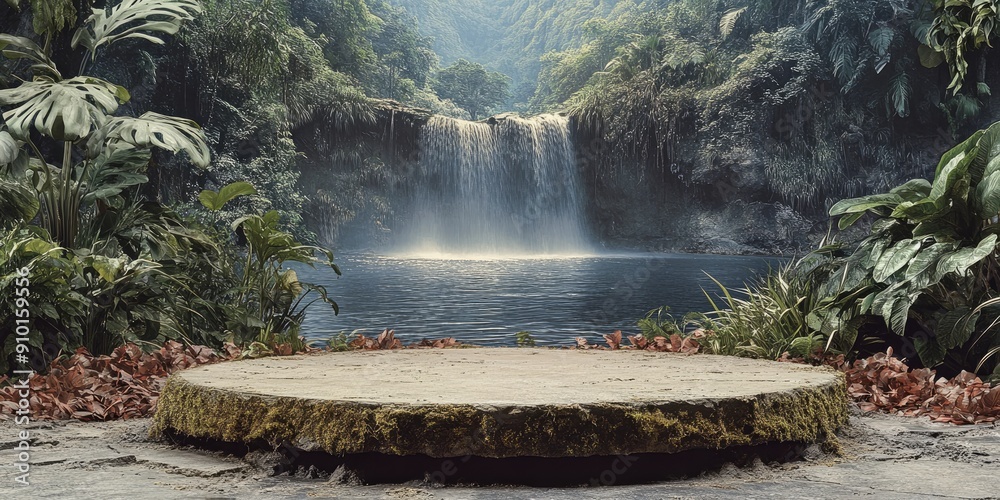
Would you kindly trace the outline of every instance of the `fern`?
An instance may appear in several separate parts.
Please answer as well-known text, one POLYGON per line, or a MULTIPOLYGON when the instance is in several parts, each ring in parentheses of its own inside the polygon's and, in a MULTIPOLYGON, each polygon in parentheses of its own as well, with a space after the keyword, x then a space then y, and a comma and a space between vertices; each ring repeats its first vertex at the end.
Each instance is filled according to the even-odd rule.
POLYGON ((738 21, 746 11, 748 7, 744 7, 736 9, 732 9, 726 12, 722 17, 720 21, 720 29, 723 39, 727 38, 734 30, 738 21))

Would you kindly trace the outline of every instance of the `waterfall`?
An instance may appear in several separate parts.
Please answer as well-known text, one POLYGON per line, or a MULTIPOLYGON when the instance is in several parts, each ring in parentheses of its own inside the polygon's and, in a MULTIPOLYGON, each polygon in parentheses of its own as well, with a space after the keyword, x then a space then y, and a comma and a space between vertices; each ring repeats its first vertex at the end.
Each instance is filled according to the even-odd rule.
POLYGON ((421 130, 419 172, 415 177, 412 221, 404 235, 402 248, 408 253, 459 256, 550 256, 587 254, 590 250, 583 217, 580 174, 570 135, 568 119, 555 115, 545 115, 528 119, 505 117, 485 124, 434 116, 421 130))

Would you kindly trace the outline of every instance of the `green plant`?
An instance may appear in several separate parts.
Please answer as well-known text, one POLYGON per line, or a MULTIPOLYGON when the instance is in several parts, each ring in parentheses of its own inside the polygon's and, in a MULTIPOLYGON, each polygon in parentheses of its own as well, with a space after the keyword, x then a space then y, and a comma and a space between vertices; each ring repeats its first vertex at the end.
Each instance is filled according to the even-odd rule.
POLYGON ((328 339, 324 343, 326 348, 333 352, 346 352, 352 350, 350 342, 362 332, 361 330, 356 330, 349 335, 343 331, 328 339))
POLYGON ((840 217, 840 228, 852 226, 866 214, 871 213, 877 217, 868 236, 850 257, 833 259, 826 293, 835 301, 829 315, 844 318, 863 316, 881 317, 890 331, 912 342, 924 366, 935 367, 946 361, 955 369, 972 369, 984 353, 1000 342, 984 343, 986 330, 999 316, 982 304, 990 304, 1000 288, 1000 266, 997 259, 1000 207, 1000 124, 993 124, 943 155, 932 183, 922 179, 913 180, 886 193, 842 201, 831 208, 831 216, 840 217))
POLYGON ((682 329, 678 325, 675 319, 670 313, 670 308, 666 306, 648 312, 646 316, 638 321, 637 325, 640 330, 641 335, 648 341, 653 342, 658 337, 670 338, 674 334, 683 335, 682 329))
POLYGON ((534 338, 530 332, 525 331, 521 331, 516 334, 516 342, 518 347, 536 347, 536 342, 534 338))
MULTIPOLYGON (((240 304, 240 315, 230 315, 229 328, 237 342, 257 342, 273 350, 279 344, 291 345, 294 352, 302 351, 306 346, 298 333, 307 309, 317 302, 327 303, 339 314, 339 306, 330 298, 325 287, 299 281, 296 271, 284 267, 286 263, 297 262, 314 267, 318 264, 332 269, 338 276, 342 273, 333 261, 333 254, 327 249, 301 244, 291 234, 278 229, 280 217, 277 211, 271 211, 261 216, 247 216, 235 221, 230 229, 247 242, 247 249, 237 272, 241 276, 236 287, 234 304, 240 304), (317 252, 324 256, 325 260, 316 257, 317 252), (308 300, 315 293, 316 299, 308 300)), ((204 190, 198 198, 209 212, 218 213, 230 202, 238 197, 256 194, 256 189, 247 182, 236 182, 223 187, 218 191, 204 190)))
POLYGON ((736 297, 727 287, 713 278, 721 293, 722 307, 705 291, 713 311, 697 322, 710 334, 700 341, 712 354, 742 356, 775 360, 787 353, 794 357, 809 357, 826 346, 830 340, 811 325, 810 316, 819 306, 819 299, 813 289, 811 279, 795 272, 795 264, 791 263, 774 271, 740 292, 745 298, 736 297))
MULTIPOLYGON (((961 90, 967 77, 969 66, 968 58, 971 53, 985 46, 989 46, 995 28, 1000 20, 1000 3, 994 0, 934 0, 934 20, 927 30, 922 42, 927 43, 920 49, 921 61, 926 67, 934 67, 944 62, 948 64, 952 79, 949 88, 956 94, 961 90)), ((984 84, 986 58, 980 60, 980 75, 976 82, 984 84)))
POLYGON ((19 166, 17 174, 26 173, 39 195, 42 225, 61 246, 72 249, 87 210, 98 210, 100 205, 127 188, 147 181, 142 171, 149 158, 141 153, 153 148, 187 153, 195 164, 204 167, 209 163, 208 147, 201 129, 191 121, 149 112, 137 118, 114 116, 120 105, 131 99, 128 90, 99 78, 82 74, 90 62, 97 58, 100 49, 124 39, 137 38, 163 44, 158 34, 174 34, 183 22, 202 10, 196 0, 126 0, 108 9, 95 9, 73 36, 72 48, 86 48, 79 76, 68 76, 54 63, 52 39, 75 20, 75 12, 36 12, 34 17, 36 32, 44 37, 43 46, 26 37, 0 33, 0 47, 5 57, 32 61, 32 78, 13 88, 0 90, 0 105, 9 108, 3 114, 9 138, 0 138, 9 151, 12 138, 20 151, 15 161, 19 166), (52 164, 43 152, 46 147, 58 158, 52 164), (32 132, 51 142, 38 144, 32 132))
MULTIPOLYGON (((108 47, 126 39, 139 39, 159 44, 202 9, 196 0, 126 0, 91 11, 71 38, 61 33, 78 21, 74 3, 32 2, 31 22, 40 40, 0 33, 0 48, 7 60, 29 62, 29 67, 13 65, 20 79, 17 86, 0 90, 4 124, 0 125, 0 190, 4 215, 0 226, 13 229, 3 243, 6 250, 0 273, 8 280, 21 265, 29 269, 38 313, 30 322, 39 337, 31 342, 48 356, 82 346, 97 354, 106 354, 123 342, 162 343, 165 339, 187 337, 192 332, 176 320, 182 311, 181 302, 193 300, 190 276, 178 270, 191 261, 211 262, 220 249, 213 240, 164 206, 138 198, 138 187, 147 182, 146 171, 152 148, 187 154, 194 163, 204 168, 210 161, 203 131, 191 121, 149 112, 138 117, 114 115, 131 98, 127 89, 86 73, 88 68, 101 60, 108 47), (69 48, 79 51, 77 77, 55 62, 75 59, 69 48)), ((5 355, 10 352, 12 338, 5 327, 2 337, 5 355)), ((12 311, 3 310, 0 322, 10 323, 12 311)))

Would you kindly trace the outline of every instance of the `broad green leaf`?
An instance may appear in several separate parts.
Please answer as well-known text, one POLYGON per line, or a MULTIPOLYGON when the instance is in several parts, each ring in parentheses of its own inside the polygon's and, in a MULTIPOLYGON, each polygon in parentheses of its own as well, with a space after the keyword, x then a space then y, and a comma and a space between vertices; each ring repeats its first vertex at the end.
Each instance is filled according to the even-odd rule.
POLYGON ((76 141, 90 136, 92 132, 104 125, 108 115, 118 110, 119 103, 116 97, 117 86, 96 78, 80 77, 55 83, 40 81, 24 82, 18 87, 0 91, 0 105, 17 106, 3 114, 11 135, 20 140, 28 140, 32 129, 60 141, 76 141))
POLYGON ((928 198, 937 204, 952 192, 954 187, 959 183, 960 179, 966 175, 968 166, 976 156, 964 152, 960 152, 951 159, 937 175, 932 186, 932 190, 928 198))
POLYGON ((20 145, 8 132, 0 130, 0 166, 5 166, 14 162, 20 156, 20 145))
POLYGON ((99 200, 106 200, 118 195, 127 188, 144 184, 149 181, 144 172, 151 156, 148 150, 123 149, 110 153, 106 151, 93 161, 88 170, 82 186, 83 198, 83 203, 90 203, 99 200))
POLYGON ((220 211, 230 201, 238 196, 253 195, 257 194, 256 190, 251 184, 244 182, 235 182, 224 187, 218 192, 207 190, 203 191, 199 196, 199 201, 208 209, 214 211, 220 211))
POLYGON ((938 218, 919 223, 913 230, 912 235, 914 239, 921 239, 925 237, 932 237, 938 242, 952 242, 957 241, 958 237, 955 231, 956 225, 949 220, 942 218, 938 218))
POLYGON ((860 212, 856 213, 850 214, 841 217, 838 226, 840 230, 845 230, 852 226, 865 215, 865 212, 860 212))
POLYGON ((862 300, 860 307, 860 314, 868 314, 871 310, 875 300, 878 294, 876 293, 872 293, 862 300))
POLYGON ((924 44, 921 44, 918 48, 918 55, 923 66, 927 68, 935 68, 945 62, 945 57, 943 53, 939 52, 924 44))
POLYGON ((917 337, 913 339, 915 349, 922 364, 927 367, 932 368, 936 367, 942 363, 947 355, 947 351, 939 344, 935 338, 917 337))
POLYGON ((970 182, 974 184, 980 183, 986 174, 989 163, 1000 154, 1000 122, 986 129, 976 146, 976 157, 973 163, 969 165, 970 182))
POLYGON ((86 262, 96 271, 103 280, 109 283, 114 283, 118 274, 123 269, 123 261, 119 259, 114 259, 99 255, 94 255, 86 259, 86 262))
POLYGON ((980 242, 978 246, 974 248, 965 248, 949 254, 942 258, 937 267, 936 277, 934 281, 938 281, 946 275, 950 273, 954 273, 960 276, 964 276, 968 269, 977 264, 993 253, 996 249, 998 237, 995 233, 988 236, 980 242))
POLYGON ((0 34, 0 52, 5 57, 12 59, 26 59, 34 62, 32 69, 35 75, 45 77, 54 81, 62 80, 62 76, 55 64, 49 57, 42 48, 29 38, 16 36, 8 34, 0 34))
POLYGON ((903 201, 917 202, 929 196, 932 188, 931 183, 925 179, 913 179, 891 190, 890 193, 901 197, 903 201))
POLYGON ((26 253, 38 255, 43 255, 59 247, 58 246, 43 239, 37 238, 29 241, 24 244, 23 248, 26 253))
POLYGON ((921 251, 916 255, 907 268, 905 275, 906 280, 912 282, 914 288, 922 289, 934 283, 935 272, 941 257, 955 250, 958 245, 954 243, 936 243, 921 251))
POLYGON ((940 318, 935 332, 937 337, 938 343, 944 348, 948 350, 962 346, 968 341, 975 329, 981 313, 978 311, 974 312, 967 307, 962 307, 951 311, 949 311, 940 318))
POLYGON ((976 191, 977 199, 982 212, 980 215, 984 219, 988 219, 1000 214, 1000 171, 991 174, 981 181, 978 185, 976 191))
POLYGON ((869 41, 872 48, 878 56, 883 57, 887 55, 895 35, 894 30, 888 27, 882 27, 872 31, 869 35, 869 41))
POLYGON ((206 168, 211 164, 210 151, 203 131, 194 121, 148 112, 138 118, 126 117, 117 117, 110 120, 88 141, 88 150, 92 156, 105 150, 113 154, 116 150, 136 148, 140 149, 159 148, 177 153, 186 152, 197 167, 206 168))
POLYGON ((86 25, 78 30, 73 36, 71 44, 74 49, 81 45, 87 48, 94 54, 101 45, 110 44, 122 39, 137 38, 163 45, 164 40, 150 33, 160 33, 170 35, 177 34, 183 21, 193 20, 194 15, 203 11, 201 4, 198 0, 124 0, 108 10, 96 7, 86 21, 86 25))
POLYGON ((892 248, 885 252, 876 265, 873 271, 873 277, 877 282, 884 283, 893 275, 898 271, 904 268, 914 257, 919 251, 922 245, 920 241, 908 240, 903 240, 898 243, 892 248))
POLYGON ((835 204, 830 211, 830 216, 837 216, 846 214, 863 213, 873 208, 883 207, 887 207, 891 208, 904 201, 902 197, 896 194, 881 194, 852 199, 843 200, 835 204))
POLYGON ((928 198, 923 200, 915 202, 906 201, 898 205, 892 213, 891 217, 899 219, 906 219, 921 220, 938 214, 940 208, 932 199, 928 198))
POLYGON ((892 331, 899 335, 905 334, 909 311, 916 297, 910 295, 904 288, 899 288, 889 295, 889 296, 882 306, 881 313, 886 323, 892 331))
POLYGON ((0 225, 0 227, 4 226, 8 220, 27 222, 32 220, 39 211, 39 202, 38 197, 35 192, 26 186, 16 182, 12 182, 0 176, 0 213, 3 221, 0 225))
POLYGON ((964 155, 972 151, 984 133, 984 131, 980 130, 975 133, 969 138, 947 152, 942 156, 935 173, 935 180, 940 177, 943 169, 952 162, 955 157, 960 155, 964 155))

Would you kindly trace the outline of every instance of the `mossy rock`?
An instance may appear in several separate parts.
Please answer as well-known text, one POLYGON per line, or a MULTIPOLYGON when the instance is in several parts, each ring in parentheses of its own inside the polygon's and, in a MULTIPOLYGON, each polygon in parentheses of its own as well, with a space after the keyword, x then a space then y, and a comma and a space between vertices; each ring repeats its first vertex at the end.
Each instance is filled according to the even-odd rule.
POLYGON ((716 356, 690 356, 652 353, 534 349, 490 349, 353 352, 232 362, 194 369, 173 375, 162 392, 152 433, 172 432, 192 437, 239 443, 263 440, 339 455, 371 452, 438 457, 571 457, 675 452, 783 442, 821 443, 835 447, 834 431, 847 422, 847 398, 843 375, 830 369, 716 356))

